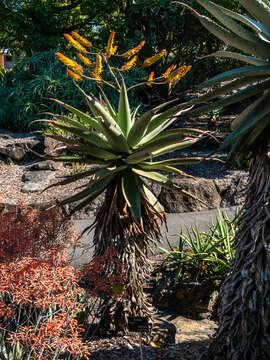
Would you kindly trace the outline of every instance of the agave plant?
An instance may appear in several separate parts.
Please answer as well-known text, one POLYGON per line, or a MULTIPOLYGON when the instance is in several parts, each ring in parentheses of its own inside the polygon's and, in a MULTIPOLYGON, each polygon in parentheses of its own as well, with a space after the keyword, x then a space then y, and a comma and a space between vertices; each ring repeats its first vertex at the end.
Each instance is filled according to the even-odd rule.
MULTIPOLYGON (((85 178, 87 182, 84 189, 62 201, 61 205, 76 203, 70 215, 86 206, 104 191, 106 196, 91 228, 94 228, 94 257, 102 256, 108 248, 117 253, 125 268, 127 282, 122 286, 128 296, 116 298, 104 297, 104 306, 100 309, 102 327, 112 327, 116 330, 125 330, 127 323, 127 316, 147 316, 150 320, 151 310, 142 289, 151 266, 148 256, 148 248, 152 241, 160 239, 161 234, 159 221, 166 222, 164 210, 152 191, 149 181, 163 186, 173 191, 183 192, 184 191, 160 172, 170 172, 180 175, 185 175, 177 166, 183 164, 191 164, 199 162, 200 158, 188 158, 155 159, 170 152, 188 147, 199 140, 204 132, 193 129, 167 129, 180 113, 186 110, 186 105, 176 105, 168 109, 171 102, 164 103, 138 117, 136 110, 132 112, 129 105, 128 92, 123 77, 112 73, 116 86, 120 85, 118 110, 114 109, 105 94, 104 90, 100 87, 102 99, 98 100, 94 96, 87 94, 75 83, 84 96, 93 115, 92 116, 56 99, 52 99, 70 112, 73 117, 53 113, 53 120, 42 120, 64 131, 73 137, 47 133, 43 134, 64 143, 69 154, 51 157, 54 161, 80 163, 88 165, 85 170, 51 186, 61 186, 85 178)), ((95 72, 91 72, 93 80, 105 84, 100 75, 101 59, 98 55, 95 72)), ((109 53, 108 47, 112 49, 112 35, 105 50, 109 53)), ((76 70, 73 63, 64 59, 65 63, 76 70)), ((110 268, 111 264, 108 264, 108 272, 114 272, 118 270, 110 268)), ((74 80, 82 80, 72 74, 74 80)), ((154 61, 152 56, 147 63, 154 61)), ((160 52, 154 60, 161 56, 160 52)), ((135 47, 132 52, 139 50, 135 47)), ((110 73, 114 71, 109 67, 110 73)))
POLYGON ((219 51, 211 55, 218 57, 232 58, 246 63, 247 65, 218 75, 202 83, 199 87, 211 89, 208 93, 196 99, 192 99, 189 104, 198 104, 223 96, 214 102, 193 108, 188 114, 199 114, 229 105, 248 98, 253 97, 250 104, 231 124, 232 131, 220 146, 220 150, 229 149, 228 163, 232 163, 238 156, 250 157, 249 182, 246 191, 246 200, 241 212, 238 230, 235 237, 236 255, 232 272, 224 283, 221 291, 219 312, 220 324, 215 340, 209 350, 208 359, 270 359, 270 292, 269 288, 270 272, 269 252, 270 248, 270 237, 269 206, 270 194, 269 190, 270 182, 269 137, 270 121, 270 0, 238 0, 251 17, 245 16, 228 10, 210 1, 204 0, 195 0, 217 19, 218 23, 206 16, 201 15, 185 4, 180 4, 190 9, 207 29, 230 46, 237 49, 237 52, 225 51, 219 51))

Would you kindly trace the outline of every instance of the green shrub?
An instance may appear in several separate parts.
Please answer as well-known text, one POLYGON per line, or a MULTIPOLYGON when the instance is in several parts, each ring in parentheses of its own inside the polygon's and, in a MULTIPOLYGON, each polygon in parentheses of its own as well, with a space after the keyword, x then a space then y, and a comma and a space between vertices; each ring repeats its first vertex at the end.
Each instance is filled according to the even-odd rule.
MULTIPOLYGON (((54 102, 49 100, 49 98, 57 98, 83 111, 87 112, 88 106, 83 96, 77 90, 66 74, 66 70, 56 58, 54 54, 54 50, 34 55, 32 58, 24 57, 20 59, 12 70, 4 72, 0 80, 0 128, 8 129, 16 132, 29 131, 28 127, 31 122, 45 116, 39 114, 42 112, 63 113, 62 108, 54 102)), ((135 82, 137 78, 142 78, 143 71, 137 71, 127 75, 127 85, 130 86, 135 82)), ((83 82, 82 87, 86 92, 90 92, 97 96, 98 90, 95 84, 92 82, 89 84, 83 82)), ((134 89, 132 96, 131 106, 137 102, 136 99, 138 97, 143 100, 145 94, 139 89, 134 89)), ((117 104, 117 96, 112 92, 108 92, 108 98, 113 104, 117 104)), ((30 129, 33 130, 40 129, 40 124, 36 125, 30 129)))
POLYGON ((199 275, 213 279, 223 280, 227 276, 231 269, 231 263, 234 258, 235 252, 233 245, 233 241, 237 226, 237 213, 236 211, 234 220, 230 220, 225 212, 221 212, 219 211, 216 217, 216 222, 212 224, 207 232, 200 232, 197 225, 185 231, 185 234, 182 228, 179 235, 179 242, 178 247, 173 247, 167 239, 170 250, 159 248, 166 253, 171 261, 169 265, 173 267, 177 266, 177 269, 175 277, 175 282, 176 284, 181 277, 184 264, 190 264, 198 271, 199 275))

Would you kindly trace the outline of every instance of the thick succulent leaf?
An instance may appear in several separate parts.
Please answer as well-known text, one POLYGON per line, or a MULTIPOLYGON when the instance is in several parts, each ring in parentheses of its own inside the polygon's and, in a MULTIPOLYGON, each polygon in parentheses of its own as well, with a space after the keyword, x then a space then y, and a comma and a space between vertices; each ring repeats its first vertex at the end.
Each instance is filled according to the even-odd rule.
POLYGON ((142 115, 142 116, 135 121, 128 134, 127 141, 130 147, 136 146, 145 133, 147 129, 149 123, 153 117, 154 116, 154 112, 155 111, 151 110, 142 115))
POLYGON ((96 197, 102 191, 106 188, 113 179, 115 175, 115 173, 113 174, 109 174, 111 173, 109 170, 107 176, 104 175, 103 177, 95 181, 89 186, 85 189, 74 195, 67 198, 61 202, 61 205, 69 204, 70 203, 84 199, 86 197, 91 196, 96 197))
POLYGON ((88 156, 78 156, 76 155, 72 156, 68 155, 54 156, 49 156, 49 155, 45 157, 48 159, 50 159, 56 162, 64 162, 77 163, 94 165, 96 164, 105 165, 109 166, 109 162, 105 160, 100 159, 88 156))
POLYGON ((148 185, 143 182, 142 189, 142 195, 146 200, 154 209, 156 211, 159 213, 163 213, 164 212, 164 208, 163 207, 160 203, 156 197, 150 189, 148 185))
POLYGON ((174 134, 162 139, 154 140, 151 142, 150 142, 145 146, 144 146, 142 150, 146 152, 154 152, 163 149, 163 148, 173 144, 178 143, 181 141, 183 141, 183 135, 178 133, 177 133, 175 134, 174 134))
POLYGON ((225 85, 215 88, 204 95, 201 96, 197 98, 191 99, 188 104, 195 105, 201 103, 206 102, 220 96, 222 96, 234 90, 236 90, 255 83, 261 82, 265 80, 265 75, 260 75, 262 76, 245 77, 231 81, 225 85))
POLYGON ((48 100, 51 100, 62 106, 73 114, 75 115, 84 122, 86 122, 92 127, 99 131, 103 131, 102 130, 98 121, 87 114, 86 114, 79 110, 61 101, 56 99, 51 98, 48 100))
POLYGON ((256 100, 247 107, 232 121, 231 126, 231 130, 235 130, 241 123, 251 111, 253 111, 257 105, 261 102, 262 102, 263 98, 264 97, 260 97, 260 98, 256 100))
POLYGON ((223 12, 227 15, 234 19, 239 21, 246 25, 250 28, 257 32, 259 36, 262 35, 268 39, 269 41, 270 39, 270 34, 263 25, 253 19, 250 18, 241 14, 237 13, 225 8, 223 8, 223 12))
POLYGON ((100 86, 99 89, 106 104, 109 112, 112 117, 113 117, 116 122, 118 122, 118 118, 116 113, 113 107, 107 97, 104 91, 100 86))
POLYGON ((69 147, 69 150, 75 153, 80 154, 88 154, 92 156, 100 159, 109 160, 114 160, 120 158, 120 156, 113 153, 97 147, 89 146, 84 146, 76 145, 78 146, 73 146, 69 147))
POLYGON ((184 104, 179 104, 167 110, 162 113, 155 115, 150 122, 147 130, 146 134, 150 134, 151 133, 157 128, 161 125, 167 120, 174 116, 178 116, 179 115, 186 110, 187 106, 188 107, 186 103, 182 103, 184 104))
POLYGON ((227 136, 223 143, 220 145, 219 150, 223 150, 227 148, 230 144, 234 142, 240 137, 241 137, 246 134, 255 126, 257 126, 260 121, 265 118, 265 116, 270 114, 270 96, 268 92, 267 94, 263 96, 263 100, 252 110, 254 111, 250 111, 244 119, 240 124, 231 134, 227 136))
POLYGON ((259 66, 247 66, 227 71, 223 73, 213 77, 199 85, 198 88, 203 88, 218 84, 224 81, 235 80, 233 79, 244 77, 250 77, 264 75, 266 80, 268 76, 269 78, 270 76, 270 64, 257 67, 259 66))
POLYGON ((85 126, 78 121, 70 118, 64 115, 58 114, 54 114, 49 112, 45 112, 41 114, 46 114, 52 116, 53 116, 53 120, 59 120, 63 122, 64 124, 68 124, 74 127, 81 128, 79 129, 85 130, 89 130, 89 128, 85 126))
POLYGON ((215 36, 229 45, 233 47, 249 54, 253 54, 258 57, 265 58, 270 58, 270 49, 262 45, 260 42, 256 44, 247 40, 241 38, 218 24, 209 18, 205 16, 200 16, 199 19, 202 25, 208 30, 215 35, 215 36))
POLYGON ((200 163, 200 162, 205 159, 200 157, 197 157, 193 158, 175 158, 164 160, 152 162, 143 162, 139 165, 150 169, 153 167, 157 165, 173 166, 178 165, 190 165, 200 163))
POLYGON ((151 152, 148 152, 144 150, 139 151, 135 152, 127 157, 124 161, 129 164, 134 164, 139 163, 147 159, 152 156, 151 152))
POLYGON ((181 139, 181 135, 183 140, 185 136, 187 136, 192 135, 197 136, 205 134, 205 131, 200 130, 196 129, 188 128, 176 128, 178 129, 173 129, 165 131, 162 132, 146 143, 144 138, 142 141, 136 147, 140 148, 138 147, 146 146, 152 142, 153 141, 155 141, 162 140, 171 136, 171 135, 175 135, 177 134, 179 135, 179 139, 181 139))
POLYGON ((135 174, 130 171, 125 171, 122 177, 122 191, 125 199, 136 222, 140 224, 141 212, 141 184, 139 178, 135 174))
POLYGON ((120 94, 118 110, 118 123, 125 137, 126 137, 130 129, 131 125, 131 115, 128 97, 126 87, 124 82, 122 79, 120 94))
POLYGON ((229 58, 236 59, 236 60, 245 62, 246 63, 254 65, 259 66, 270 64, 270 61, 269 61, 252 56, 249 56, 238 53, 226 51, 223 51, 221 50, 203 57, 203 58, 207 57, 216 56, 214 57, 229 58))
POLYGON ((121 129, 115 119, 111 116, 109 111, 107 111, 105 107, 96 99, 88 95, 86 95, 86 99, 90 108, 93 113, 97 118, 100 117, 104 120, 111 124, 121 132, 121 129))
POLYGON ((136 168, 132 168, 132 171, 138 175, 157 183, 169 189, 170 190, 178 192, 182 192, 182 189, 166 177, 163 175, 156 172, 151 171, 147 170, 144 170, 136 168))
POLYGON ((136 116, 138 111, 141 106, 141 104, 139 104, 135 109, 132 113, 131 111, 131 128, 134 123, 136 119, 136 116))
MULTIPOLYGON (((45 188, 42 192, 43 192, 52 187, 59 186, 61 186, 69 184, 81 179, 88 177, 98 172, 101 168, 94 168, 80 173, 69 176, 67 179, 54 183, 45 188)), ((105 169, 107 169, 106 167, 105 169)))
POLYGON ((73 145, 77 145, 78 143, 78 141, 71 139, 67 138, 63 136, 50 133, 43 133, 42 131, 42 133, 44 137, 48 137, 60 142, 65 143, 63 144, 73 145))
POLYGON ((111 146, 114 150, 119 152, 122 153, 128 153, 129 149, 127 142, 127 141, 122 133, 118 131, 115 127, 101 119, 99 119, 103 132, 111 146))
POLYGON ((139 165, 142 169, 156 171, 156 170, 161 171, 171 172, 181 176, 189 176, 188 174, 181 170, 172 166, 165 165, 161 164, 156 164, 154 161, 153 166, 146 165, 146 166, 143 164, 139 164, 139 165))
POLYGON ((270 32, 270 20, 269 22, 270 16, 270 5, 265 2, 266 1, 260 0, 239 0, 239 1, 250 13, 254 15, 257 20, 270 32))
POLYGON ((87 186, 87 188, 76 194, 72 196, 67 198, 60 203, 63 205, 68 204, 73 202, 78 201, 90 196, 94 199, 97 196, 107 187, 114 178, 116 174, 126 169, 126 166, 120 166, 122 167, 102 169, 98 170, 100 175, 102 170, 102 176, 100 176, 98 180, 93 181, 92 183, 87 186))
POLYGON ((251 96, 262 93, 269 88, 270 84, 270 80, 268 80, 246 88, 237 92, 237 93, 228 96, 222 99, 218 100, 211 104, 204 105, 194 109, 188 112, 187 115, 191 116, 205 113, 209 111, 227 106, 245 99, 250 97, 251 96))
POLYGON ((195 0, 208 11, 218 20, 231 31, 240 37, 249 41, 257 43, 263 43, 255 34, 247 30, 242 26, 226 14, 226 12, 223 7, 219 6, 212 2, 207 0, 195 0))
POLYGON ((160 156, 176 150, 180 150, 185 148, 191 146, 199 140, 200 139, 191 139, 189 140, 183 141, 166 146, 163 148, 152 153, 154 158, 155 157, 160 156))
MULTIPOLYGON (((71 216, 75 213, 87 206, 89 204, 101 194, 106 188, 109 184, 103 187, 101 184, 100 189, 93 192, 88 196, 85 197, 78 205, 74 207, 72 211, 70 211, 70 216, 71 216)), ((114 178, 112 175, 111 180, 111 182, 114 178)), ((88 229, 86 228, 84 231, 85 231, 88 229)))
MULTIPOLYGON (((34 122, 38 122, 40 121, 49 123, 60 129, 65 131, 72 135, 76 135, 76 136, 86 140, 96 146, 106 149, 111 149, 111 146, 102 138, 98 135, 94 133, 90 130, 88 129, 84 130, 79 127, 74 127, 62 124, 53 120, 49 120, 43 119, 41 120, 37 120, 34 122)), ((78 140, 77 143, 78 145, 78 140)))
POLYGON ((247 143, 245 148, 247 151, 251 150, 254 144, 257 140, 264 132, 265 129, 269 126, 270 122, 270 111, 265 117, 258 122, 247 138, 247 143))
POLYGON ((136 173, 138 175, 144 178, 146 178, 161 185, 169 190, 182 193, 198 201, 205 205, 207 205, 206 204, 195 196, 188 192, 182 189, 171 181, 166 177, 163 175, 156 172, 149 171, 133 168, 132 171, 136 173))

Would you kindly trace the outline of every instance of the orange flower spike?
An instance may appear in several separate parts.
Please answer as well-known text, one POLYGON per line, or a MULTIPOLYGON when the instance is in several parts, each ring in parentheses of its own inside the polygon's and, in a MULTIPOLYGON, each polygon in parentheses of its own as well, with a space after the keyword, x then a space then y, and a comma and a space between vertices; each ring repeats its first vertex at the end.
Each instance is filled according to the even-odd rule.
POLYGON ((75 80, 76 82, 83 81, 83 79, 80 75, 75 73, 69 69, 67 69, 67 72, 71 78, 75 80))
POLYGON ((99 76, 101 75, 99 75, 94 72, 90 72, 91 76, 96 79, 100 81, 97 81, 98 84, 101 84, 102 82, 102 78, 99 76))
POLYGON ((129 50, 123 54, 122 53, 121 57, 128 58, 128 59, 139 52, 145 44, 145 41, 141 41, 136 47, 129 50))
POLYGON ((146 85, 150 87, 152 86, 152 82, 154 77, 154 72, 151 72, 149 75, 147 82, 147 84, 146 85))
POLYGON ((174 82, 178 80, 186 75, 189 70, 190 72, 191 66, 191 65, 188 66, 184 65, 178 68, 174 71, 168 76, 168 82, 170 83, 174 82))
POLYGON ((111 56, 112 54, 113 56, 116 52, 118 48, 118 47, 119 46, 115 45, 112 50, 111 56))
POLYGON ((83 73, 83 68, 75 61, 68 58, 62 54, 58 52, 55 53, 55 54, 58 59, 65 65, 70 68, 77 74, 82 75, 83 73))
POLYGON ((138 56, 136 54, 135 56, 121 67, 121 70, 126 71, 130 70, 137 60, 138 56))
POLYGON ((163 75, 164 78, 168 78, 168 77, 173 70, 175 69, 176 65, 171 65, 165 72, 163 75))
POLYGON ((165 54, 167 50, 165 49, 161 50, 160 52, 153 56, 144 60, 142 67, 143 68, 151 66, 151 65, 161 59, 165 54))
POLYGON ((64 34, 64 36, 71 45, 79 51, 83 53, 86 53, 87 51, 79 42, 75 40, 68 34, 64 34))
POLYGON ((94 71, 95 74, 100 75, 102 72, 102 59, 101 55, 97 54, 96 55, 96 65, 94 71))
POLYGON ((81 44, 87 47, 92 47, 92 43, 82 36, 77 33, 78 32, 72 31, 71 33, 76 40, 81 44))
POLYGON ((79 53, 77 55, 78 57, 86 66, 91 67, 93 64, 91 60, 79 53))
POLYGON ((114 49, 113 45, 115 36, 115 32, 113 32, 115 31, 111 32, 107 43, 106 51, 106 55, 109 56, 113 55, 113 49, 114 49))

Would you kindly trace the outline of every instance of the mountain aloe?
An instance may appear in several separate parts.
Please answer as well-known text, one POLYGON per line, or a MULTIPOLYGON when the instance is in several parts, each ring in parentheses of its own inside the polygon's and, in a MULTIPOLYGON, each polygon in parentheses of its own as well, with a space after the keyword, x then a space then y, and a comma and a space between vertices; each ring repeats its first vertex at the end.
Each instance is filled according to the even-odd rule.
MULTIPOLYGON (((67 110, 72 116, 53 114, 51 120, 40 119, 65 132, 69 136, 47 133, 43 134, 64 143, 69 154, 51 157, 55 161, 88 164, 86 170, 50 186, 61 186, 82 179, 86 179, 85 188, 61 202, 62 205, 76 203, 70 215, 84 207, 104 192, 105 197, 92 226, 94 234, 95 257, 102 256, 108 248, 116 252, 126 268, 127 283, 123 287, 128 298, 110 298, 105 296, 101 322, 104 327, 112 327, 116 330, 125 330, 127 323, 127 316, 146 316, 151 320, 151 312, 143 291, 143 287, 150 268, 148 256, 148 248, 151 242, 159 239, 161 235, 159 221, 166 222, 164 210, 151 188, 150 182, 156 183, 173 191, 184 192, 181 188, 158 171, 162 171, 184 175, 177 165, 200 162, 201 158, 176 158, 155 160, 160 156, 173 151, 183 149, 197 142, 203 135, 202 131, 191 129, 167 129, 176 116, 186 111, 186 105, 176 105, 170 108, 171 102, 164 103, 138 116, 130 108, 128 94, 123 75, 134 63, 128 61, 119 70, 110 66, 109 58, 115 54, 114 33, 111 33, 105 53, 89 52, 89 59, 84 58, 88 53, 85 48, 81 49, 85 55, 79 57, 88 67, 91 77, 85 75, 86 70, 74 60, 67 58, 60 53, 55 54, 69 69, 68 73, 74 80, 77 87, 83 94, 93 115, 86 114, 59 100, 52 99, 67 110), (82 90, 77 83, 86 79, 90 79, 98 84, 101 94, 100 100, 82 90), (116 90, 119 94, 119 104, 117 109, 110 103, 102 87, 107 85, 111 91, 116 90), (110 84, 103 79, 104 66, 112 77, 110 84)), ((148 86, 154 83, 168 83, 175 81, 162 77, 155 79, 152 73, 151 78, 139 84, 148 86)), ((126 59, 138 53, 145 43, 141 42, 138 46, 118 56, 126 59)), ((174 80, 184 76, 190 67, 182 65, 174 74, 174 80)), ((166 50, 164 50, 143 63, 144 68, 150 66, 154 61, 158 61, 166 50)), ((118 271, 108 264, 108 272, 118 271)), ((77 49, 81 48, 75 43, 77 49)), ((167 77, 171 71, 167 71, 167 77)))
POLYGON ((219 311, 220 325, 213 343, 210 347, 207 359, 242 359, 270 359, 270 263, 269 259, 270 243, 270 229, 269 214, 270 194, 269 190, 270 182, 269 137, 270 121, 270 0, 238 0, 251 17, 233 12, 207 0, 195 0, 211 14, 211 18, 201 15, 185 4, 180 4, 191 10, 198 18, 203 26, 228 45, 234 48, 238 51, 219 51, 209 56, 235 59, 248 65, 222 73, 202 83, 199 87, 211 89, 208 93, 188 102, 189 105, 206 103, 187 112, 188 115, 205 113, 211 110, 223 107, 251 97, 251 103, 235 119, 231 125, 232 131, 220 146, 220 150, 229 150, 227 164, 233 163, 237 157, 250 159, 249 174, 249 181, 246 191, 246 198, 239 221, 239 229, 235 235, 236 255, 231 274, 225 281, 221 290, 219 311), (206 102, 216 99, 211 104, 206 102))

